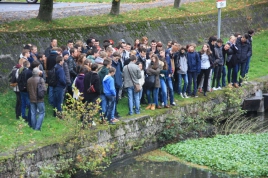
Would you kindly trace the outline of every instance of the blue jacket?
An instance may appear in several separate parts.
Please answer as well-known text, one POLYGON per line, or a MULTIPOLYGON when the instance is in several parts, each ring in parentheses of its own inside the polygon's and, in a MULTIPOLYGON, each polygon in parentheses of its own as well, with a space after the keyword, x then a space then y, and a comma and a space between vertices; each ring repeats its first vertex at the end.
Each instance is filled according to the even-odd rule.
POLYGON ((197 52, 188 52, 187 55, 188 71, 189 72, 195 72, 200 73, 201 69, 201 65, 200 58, 197 52))
POLYGON ((113 66, 116 70, 116 72, 114 76, 115 84, 115 88, 121 88, 123 84, 122 77, 122 71, 121 64, 118 60, 117 64, 113 59, 112 61, 112 68, 113 66))
POLYGON ((108 75, 107 74, 104 78, 102 84, 103 82, 103 91, 106 96, 116 96, 116 92, 115 88, 114 81, 113 77, 112 77, 108 75))
POLYGON ((172 74, 172 67, 171 63, 170 54, 168 53, 166 53, 166 57, 165 57, 168 67, 168 74, 172 74))
POLYGON ((59 87, 64 89, 66 87, 66 83, 65 74, 63 68, 60 64, 56 64, 55 66, 56 70, 56 74, 57 80, 58 81, 56 87, 59 87))

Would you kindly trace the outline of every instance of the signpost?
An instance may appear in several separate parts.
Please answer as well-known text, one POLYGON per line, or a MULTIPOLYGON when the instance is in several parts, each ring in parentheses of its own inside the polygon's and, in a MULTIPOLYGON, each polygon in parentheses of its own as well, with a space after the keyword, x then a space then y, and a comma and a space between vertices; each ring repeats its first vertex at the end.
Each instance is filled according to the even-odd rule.
POLYGON ((218 28, 217 37, 219 40, 220 36, 221 24, 221 8, 227 7, 226 6, 226 0, 217 0, 217 4, 216 2, 218 10, 218 28))

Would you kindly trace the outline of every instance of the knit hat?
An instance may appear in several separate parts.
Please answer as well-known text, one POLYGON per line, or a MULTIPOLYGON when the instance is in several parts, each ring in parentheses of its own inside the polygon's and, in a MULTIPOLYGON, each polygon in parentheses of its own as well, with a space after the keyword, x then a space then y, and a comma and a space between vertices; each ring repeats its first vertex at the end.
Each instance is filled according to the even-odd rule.
POLYGON ((42 73, 42 71, 38 69, 40 68, 37 67, 33 69, 32 74, 35 75, 39 75, 41 71, 42 73))
POLYGON ((63 57, 68 54, 69 55, 68 51, 66 50, 64 50, 62 54, 63 57))

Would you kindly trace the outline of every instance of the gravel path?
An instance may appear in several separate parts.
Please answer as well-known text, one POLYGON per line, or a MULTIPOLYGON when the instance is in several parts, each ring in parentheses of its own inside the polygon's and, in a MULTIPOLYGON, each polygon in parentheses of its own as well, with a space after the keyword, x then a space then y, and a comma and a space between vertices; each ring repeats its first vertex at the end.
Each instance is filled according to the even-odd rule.
MULTIPOLYGON (((75 3, 70 3, 70 7, 58 8, 54 8, 53 11, 53 19, 63 18, 71 16, 94 16, 102 14, 108 14, 110 11, 111 7, 111 3, 102 3, 98 4, 94 3, 85 3, 81 4, 84 6, 79 6, 71 7, 71 5, 75 3)), ((120 8, 120 12, 125 12, 138 9, 150 8, 155 7, 168 6, 173 5, 174 1, 175 0, 158 0, 158 1, 146 3, 122 3, 120 8)), ((24 20, 33 18, 37 17, 38 13, 38 10, 32 10, 30 11, 22 11, 4 12, 0 12, 0 24, 6 22, 8 22, 18 20, 24 20)), ((182 0, 182 3, 194 2, 199 0, 182 0)))

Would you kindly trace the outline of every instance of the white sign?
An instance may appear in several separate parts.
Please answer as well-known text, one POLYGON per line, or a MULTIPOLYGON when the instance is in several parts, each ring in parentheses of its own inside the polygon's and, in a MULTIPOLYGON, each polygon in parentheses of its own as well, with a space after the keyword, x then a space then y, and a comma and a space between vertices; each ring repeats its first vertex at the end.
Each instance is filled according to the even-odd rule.
POLYGON ((217 8, 222 8, 226 7, 226 0, 217 0, 217 8))

